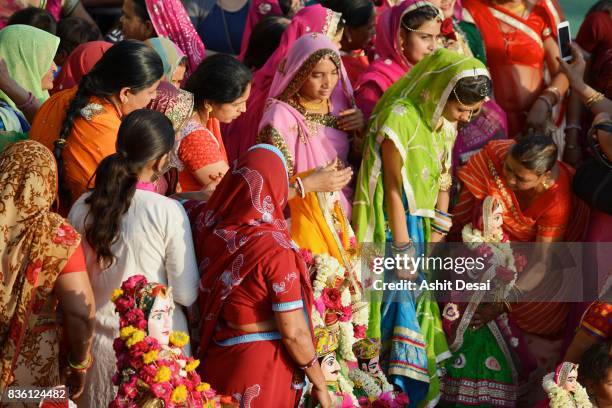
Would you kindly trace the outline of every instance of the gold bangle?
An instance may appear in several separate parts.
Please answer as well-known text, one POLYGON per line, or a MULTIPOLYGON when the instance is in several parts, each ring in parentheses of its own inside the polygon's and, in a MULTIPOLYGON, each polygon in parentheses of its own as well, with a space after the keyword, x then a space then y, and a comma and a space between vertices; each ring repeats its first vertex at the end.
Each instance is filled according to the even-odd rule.
POLYGON ((595 92, 591 97, 589 97, 585 103, 585 106, 590 109, 593 105, 602 100, 605 98, 604 94, 600 92, 596 91, 595 92))
POLYGON ((85 361, 78 364, 74 364, 71 360, 69 356, 68 359, 68 365, 73 369, 79 371, 83 371, 88 369, 92 366, 93 362, 93 357, 91 353, 89 353, 87 358, 85 361))

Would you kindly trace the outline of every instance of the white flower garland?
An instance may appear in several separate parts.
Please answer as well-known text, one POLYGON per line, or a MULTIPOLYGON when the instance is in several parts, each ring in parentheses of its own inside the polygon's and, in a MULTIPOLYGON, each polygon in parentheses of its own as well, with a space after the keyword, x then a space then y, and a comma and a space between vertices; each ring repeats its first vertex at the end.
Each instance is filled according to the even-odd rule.
POLYGON ((592 408, 593 406, 589 399, 587 392, 581 384, 576 383, 576 390, 572 393, 559 386, 554 380, 554 372, 550 372, 544 377, 542 383, 543 388, 547 393, 550 400, 549 406, 552 408, 592 408))
POLYGON ((379 398, 383 393, 393 391, 393 387, 387 380, 384 374, 381 370, 376 377, 358 368, 355 368, 349 372, 349 377, 353 382, 362 388, 370 400, 373 401, 379 398), (379 386, 375 378, 381 381, 383 387, 379 386))
POLYGON ((484 236, 480 230, 472 226, 472 224, 466 224, 462 230, 462 240, 468 247, 473 250, 479 247, 480 245, 485 244, 490 248, 493 254, 492 259, 496 265, 508 268, 512 271, 514 276, 511 282, 507 284, 499 283, 498 287, 501 291, 500 295, 504 300, 509 294, 511 289, 515 286, 518 274, 515 262, 514 253, 509 243, 510 242, 502 242, 503 236, 494 237, 498 242, 490 242, 486 241, 484 236))
POLYGON ((345 377, 342 373, 338 376, 338 381, 341 392, 349 394, 352 400, 355 407, 359 407, 359 404, 357 399, 354 394, 354 388, 350 380, 345 377))

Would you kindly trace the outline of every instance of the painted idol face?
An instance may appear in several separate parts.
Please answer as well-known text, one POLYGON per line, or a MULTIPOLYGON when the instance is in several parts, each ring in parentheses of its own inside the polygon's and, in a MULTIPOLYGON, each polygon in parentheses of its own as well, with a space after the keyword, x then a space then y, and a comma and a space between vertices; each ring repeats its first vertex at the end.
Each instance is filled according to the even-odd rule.
POLYGON ((337 382, 340 371, 340 366, 336 358, 335 353, 332 353, 325 355, 320 362, 324 377, 327 382, 337 382))
POLYGON ((171 296, 157 296, 151 310, 148 321, 148 331, 150 336, 158 340, 159 343, 163 345, 168 345, 169 341, 169 336, 172 329, 172 318, 174 306, 171 296))

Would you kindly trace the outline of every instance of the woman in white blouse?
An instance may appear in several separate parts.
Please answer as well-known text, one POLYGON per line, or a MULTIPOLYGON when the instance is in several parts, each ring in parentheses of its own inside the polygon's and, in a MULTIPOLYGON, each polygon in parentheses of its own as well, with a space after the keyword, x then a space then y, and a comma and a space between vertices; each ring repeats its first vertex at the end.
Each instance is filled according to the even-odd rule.
POLYGON ((144 275, 149 281, 158 282, 172 287, 174 301, 178 304, 174 314, 173 329, 188 332, 187 320, 181 306, 189 307, 196 301, 199 276, 188 217, 180 204, 155 192, 154 180, 167 168, 168 155, 174 144, 174 132, 171 122, 161 113, 145 109, 135 111, 124 118, 120 127, 116 144, 117 152, 105 158, 98 167, 94 189, 80 197, 69 214, 69 220, 85 238, 83 242, 87 265, 96 301, 96 325, 93 346, 94 364, 87 374, 87 382, 83 396, 77 402, 80 407, 105 407, 114 397, 115 391, 111 380, 116 364, 113 342, 119 331, 119 320, 110 299, 114 290, 128 277, 138 274, 144 275))

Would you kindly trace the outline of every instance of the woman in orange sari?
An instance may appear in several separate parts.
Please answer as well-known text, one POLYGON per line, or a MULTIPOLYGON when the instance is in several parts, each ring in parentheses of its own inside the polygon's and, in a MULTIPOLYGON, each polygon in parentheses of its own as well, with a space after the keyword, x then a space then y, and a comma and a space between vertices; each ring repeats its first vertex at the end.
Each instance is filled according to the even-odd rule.
POLYGON ((110 48, 96 64, 89 73, 83 76, 78 87, 59 92, 54 95, 41 106, 33 122, 30 132, 30 138, 39 141, 53 152, 58 163, 60 194, 60 209, 65 215, 75 200, 90 187, 90 182, 99 163, 107 156, 114 153, 118 130, 123 116, 137 109, 145 108, 155 96, 156 90, 164 73, 161 59, 153 49, 139 41, 130 40, 119 43, 110 48))
POLYGON ((508 115, 509 137, 515 137, 528 126, 540 130, 544 130, 552 116, 553 109, 561 100, 568 88, 568 81, 564 74, 560 72, 558 60, 559 50, 556 41, 556 27, 560 20, 559 13, 552 0, 539 0, 533 4, 526 0, 464 0, 463 20, 475 23, 482 35, 485 45, 488 65, 493 79, 495 100, 508 115), (544 78, 545 62, 552 80, 547 85, 544 78))
MULTIPOLYGON (((503 203, 503 230, 511 242, 539 242, 542 248, 548 247, 547 243, 559 241, 581 241, 588 214, 584 207, 572 194, 571 184, 573 168, 557 160, 557 147, 549 136, 528 135, 518 141, 504 140, 489 142, 482 151, 474 155, 463 168, 458 171, 458 177, 462 185, 458 204, 453 211, 453 231, 459 232, 470 221, 475 208, 480 208, 483 199, 488 196, 498 197, 503 203)), ((556 364, 561 357, 560 350, 565 332, 572 329, 567 327, 570 304, 551 301, 539 302, 529 300, 509 306, 494 304, 485 305, 478 310, 472 320, 472 328, 482 326, 503 312, 509 312, 510 318, 525 335, 530 351, 538 361, 538 370, 548 370, 556 364)), ((517 285, 520 290, 541 293, 542 287, 538 286, 547 268, 545 261, 550 252, 549 248, 535 253, 534 260, 519 277, 517 285)))

